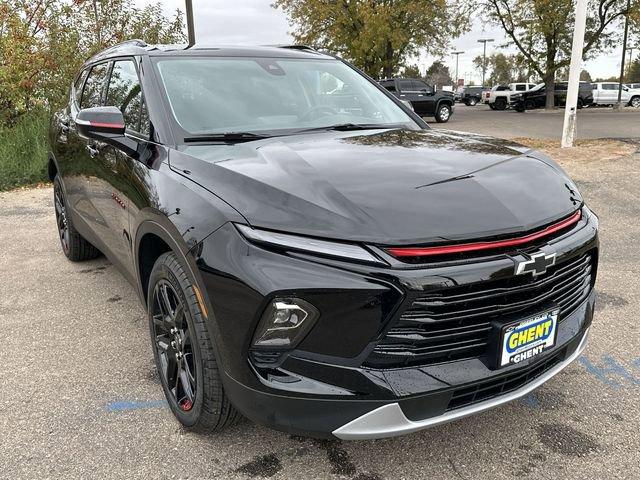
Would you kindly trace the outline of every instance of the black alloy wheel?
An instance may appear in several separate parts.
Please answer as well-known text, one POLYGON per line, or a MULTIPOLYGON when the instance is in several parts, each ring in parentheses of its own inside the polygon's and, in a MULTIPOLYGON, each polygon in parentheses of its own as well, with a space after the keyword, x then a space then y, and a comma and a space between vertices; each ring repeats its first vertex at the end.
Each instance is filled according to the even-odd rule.
POLYGON ((62 183, 58 175, 54 179, 54 204, 57 230, 62 249, 66 257, 70 260, 75 262, 92 259, 100 255, 100 251, 80 235, 75 229, 69 213, 68 205, 66 200, 62 183))
POLYGON ((153 353, 164 393, 171 410, 180 423, 191 430, 210 433, 224 428, 236 422, 240 415, 226 396, 216 358, 214 342, 207 327, 208 316, 201 293, 191 277, 187 273, 187 269, 173 252, 167 252, 158 257, 151 272, 147 292, 149 324, 153 353))
POLYGON ((64 253, 68 256, 69 252, 69 244, 70 238, 69 229, 66 206, 65 203, 64 196, 60 182, 54 182, 54 201, 56 220, 61 245, 64 253))
POLYGON ((194 359, 193 337, 186 319, 187 314, 184 304, 172 285, 164 279, 157 282, 154 289, 152 303, 152 316, 153 322, 152 329, 155 346, 158 356, 158 366, 162 381, 165 383, 172 397, 169 399, 181 410, 188 413, 193 407, 196 399, 197 389, 197 365, 194 359))

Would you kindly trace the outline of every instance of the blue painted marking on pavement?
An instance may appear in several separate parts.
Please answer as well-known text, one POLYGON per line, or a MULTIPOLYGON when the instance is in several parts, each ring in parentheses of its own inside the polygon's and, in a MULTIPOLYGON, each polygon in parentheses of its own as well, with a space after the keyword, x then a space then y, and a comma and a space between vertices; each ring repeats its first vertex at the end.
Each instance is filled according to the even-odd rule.
POLYGON ((525 396, 520 399, 520 403, 521 403, 526 406, 532 408, 537 408, 541 405, 534 391, 525 396))
POLYGON ((168 406, 166 400, 154 400, 150 401, 119 401, 108 403, 104 408, 109 412, 118 412, 134 410, 150 409, 159 408, 164 408, 168 406))

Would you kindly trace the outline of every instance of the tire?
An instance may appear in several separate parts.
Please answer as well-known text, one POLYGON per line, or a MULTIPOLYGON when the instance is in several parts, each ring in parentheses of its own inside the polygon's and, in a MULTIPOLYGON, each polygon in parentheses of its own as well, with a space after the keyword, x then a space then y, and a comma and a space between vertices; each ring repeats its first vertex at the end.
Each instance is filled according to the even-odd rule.
POLYGON ((524 103, 524 108, 527 109, 535 109, 536 107, 535 101, 531 100, 526 100, 524 103))
POLYGON ((61 181, 57 174, 54 179, 54 203, 57 227, 60 241, 63 252, 68 259, 75 262, 89 260, 98 257, 101 252, 80 235, 74 227, 71 218, 68 214, 68 208, 61 181))
POLYGON ((491 110, 496 110, 496 108, 495 104, 493 104, 489 103, 488 105, 491 110))
POLYGON ((582 99, 580 98, 578 98, 577 101, 577 109, 582 109, 584 107, 584 103, 582 99))
POLYGON ((478 100, 477 99, 472 97, 473 98, 468 99, 466 103, 468 107, 469 106, 475 106, 478 102, 478 100))
POLYGON ((230 402, 224 391, 214 351, 214 346, 205 324, 205 318, 196 293, 197 288, 190 280, 183 266, 172 251, 161 255, 155 263, 150 276, 148 292, 148 312, 152 349, 165 396, 171 410, 180 423, 188 429, 200 432, 212 432, 219 431, 236 422, 240 415, 230 402))
POLYGON ((522 113, 526 111, 525 110, 524 105, 520 104, 518 104, 514 107, 515 111, 522 113))
POLYGON ((452 110, 449 104, 444 103, 437 106, 437 110, 435 114, 435 118, 437 123, 446 123, 450 119, 452 110))
POLYGON ((507 105, 506 99, 502 97, 495 99, 495 109, 501 111, 506 109, 507 105))
POLYGON ((630 106, 636 108, 640 108, 640 96, 635 96, 633 97, 632 97, 629 103, 630 106))

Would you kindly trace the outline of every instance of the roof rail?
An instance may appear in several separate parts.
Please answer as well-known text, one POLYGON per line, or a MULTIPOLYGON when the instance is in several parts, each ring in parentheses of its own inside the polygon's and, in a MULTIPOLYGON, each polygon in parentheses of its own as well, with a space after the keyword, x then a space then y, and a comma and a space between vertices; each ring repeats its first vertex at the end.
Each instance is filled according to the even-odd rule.
POLYGON ((115 45, 112 48, 131 44, 136 46, 143 47, 147 47, 148 45, 144 40, 138 39, 129 39, 131 40, 126 40, 115 45))
POLYGON ((310 51, 317 52, 317 50, 310 46, 301 44, 296 44, 292 45, 278 45, 278 48, 290 49, 293 50, 310 51))

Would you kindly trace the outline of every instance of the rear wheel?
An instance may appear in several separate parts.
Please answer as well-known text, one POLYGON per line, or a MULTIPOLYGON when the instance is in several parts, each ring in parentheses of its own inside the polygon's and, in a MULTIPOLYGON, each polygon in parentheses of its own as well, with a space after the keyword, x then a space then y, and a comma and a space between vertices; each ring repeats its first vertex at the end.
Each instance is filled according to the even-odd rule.
POLYGON ((502 98, 497 98, 495 101, 495 109, 498 110, 505 110, 507 105, 506 99, 501 97, 502 98))
POLYGON ((68 213, 68 208, 61 181, 57 174, 54 179, 54 203, 57 227, 62 249, 66 257, 72 261, 82 261, 95 258, 100 255, 100 251, 80 235, 75 229, 68 213))
POLYGON ((447 123, 451 115, 451 106, 447 104, 442 104, 437 107, 436 115, 435 113, 435 118, 438 123, 447 123))
POLYGON ((492 104, 490 103, 488 104, 490 109, 492 110, 496 110, 496 108, 495 104, 492 104))
POLYGON ((170 408, 181 424, 190 429, 201 431, 217 431, 236 421, 239 415, 226 396, 215 357, 213 344, 205 325, 205 317, 196 292, 197 288, 189 279, 183 267, 174 253, 169 252, 160 256, 154 266, 149 280, 148 301, 148 313, 153 352, 164 392, 170 408))

